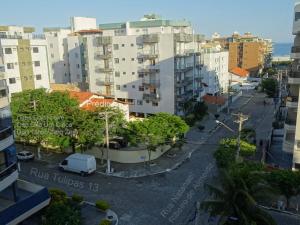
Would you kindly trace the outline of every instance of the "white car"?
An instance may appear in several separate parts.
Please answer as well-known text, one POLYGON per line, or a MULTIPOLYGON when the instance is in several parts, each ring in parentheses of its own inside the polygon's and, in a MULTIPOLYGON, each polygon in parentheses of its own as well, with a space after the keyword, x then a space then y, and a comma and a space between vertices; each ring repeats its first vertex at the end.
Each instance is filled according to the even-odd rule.
POLYGON ((23 161, 33 160, 34 158, 34 154, 28 151, 22 151, 18 153, 17 152, 17 156, 18 160, 23 161))

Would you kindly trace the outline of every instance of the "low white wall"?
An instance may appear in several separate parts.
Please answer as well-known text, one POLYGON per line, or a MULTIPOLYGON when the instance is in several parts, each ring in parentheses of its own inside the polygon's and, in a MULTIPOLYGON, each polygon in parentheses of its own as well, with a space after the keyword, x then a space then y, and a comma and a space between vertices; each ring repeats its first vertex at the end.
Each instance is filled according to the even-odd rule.
MULTIPOLYGON (((149 160, 148 152, 146 149, 134 150, 129 149, 131 150, 122 149, 118 150, 110 149, 109 152, 109 159, 112 161, 122 163, 142 163, 149 160)), ((107 156, 107 150, 103 148, 95 147, 91 149, 86 151, 86 154, 94 155, 97 159, 102 159, 102 156, 105 160, 107 156)), ((158 147, 156 151, 152 151, 151 154, 151 160, 157 159, 171 148, 171 146, 167 145, 159 147, 158 147)))

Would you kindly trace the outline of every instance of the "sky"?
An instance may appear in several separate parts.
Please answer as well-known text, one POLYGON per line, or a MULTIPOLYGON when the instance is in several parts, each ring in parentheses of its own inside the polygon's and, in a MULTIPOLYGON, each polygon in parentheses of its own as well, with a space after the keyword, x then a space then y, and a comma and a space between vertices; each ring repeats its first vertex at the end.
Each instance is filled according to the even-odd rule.
POLYGON ((28 25, 36 27, 38 32, 41 32, 43 27, 69 26, 69 18, 72 16, 85 16, 97 18, 97 24, 104 23, 138 20, 145 14, 153 13, 161 15, 165 19, 185 19, 191 21, 196 32, 204 34, 209 37, 215 32, 225 35, 229 35, 236 31, 240 33, 249 32, 265 38, 272 38, 274 42, 283 43, 292 42, 292 28, 294 0, 1 0, 0 25, 28 25))

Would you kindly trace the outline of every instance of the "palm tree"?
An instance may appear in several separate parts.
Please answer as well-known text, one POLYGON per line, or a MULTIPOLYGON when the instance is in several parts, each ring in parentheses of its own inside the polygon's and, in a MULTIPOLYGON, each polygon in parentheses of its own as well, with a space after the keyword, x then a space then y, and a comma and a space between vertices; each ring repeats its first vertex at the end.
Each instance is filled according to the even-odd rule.
POLYGON ((201 208, 210 214, 210 216, 218 217, 218 225, 231 225, 235 224, 252 225, 276 225, 276 223, 271 216, 260 208, 257 204, 253 196, 248 192, 250 191, 243 180, 239 178, 229 176, 227 172, 223 172, 221 182, 222 188, 215 186, 211 184, 206 184, 212 199, 208 200, 202 202, 201 208))

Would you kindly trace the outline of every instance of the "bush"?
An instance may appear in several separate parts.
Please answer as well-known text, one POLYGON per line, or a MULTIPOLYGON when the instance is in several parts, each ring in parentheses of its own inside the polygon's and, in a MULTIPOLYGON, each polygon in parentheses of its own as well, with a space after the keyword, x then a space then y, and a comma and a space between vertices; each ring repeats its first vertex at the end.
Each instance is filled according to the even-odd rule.
POLYGON ((73 199, 71 200, 77 203, 79 203, 83 202, 84 198, 82 196, 75 194, 73 194, 71 198, 73 199))
POLYGON ((59 189, 49 189, 49 192, 51 197, 51 201, 56 202, 66 202, 67 198, 67 196, 65 192, 59 189))
POLYGON ((109 203, 103 200, 98 200, 95 205, 96 205, 97 208, 101 210, 105 211, 110 208, 110 207, 109 203))
POLYGON ((112 223, 112 222, 106 219, 105 219, 101 220, 101 221, 99 225, 111 225, 112 223))

